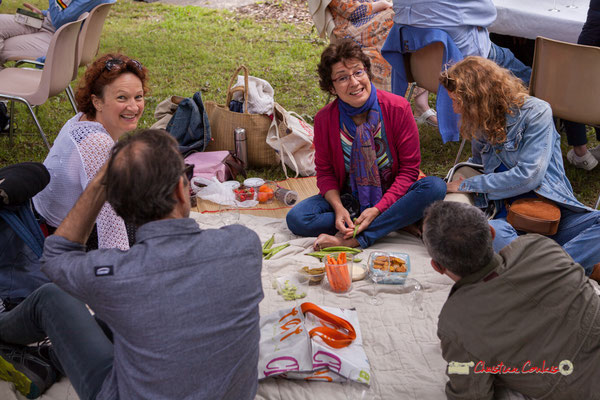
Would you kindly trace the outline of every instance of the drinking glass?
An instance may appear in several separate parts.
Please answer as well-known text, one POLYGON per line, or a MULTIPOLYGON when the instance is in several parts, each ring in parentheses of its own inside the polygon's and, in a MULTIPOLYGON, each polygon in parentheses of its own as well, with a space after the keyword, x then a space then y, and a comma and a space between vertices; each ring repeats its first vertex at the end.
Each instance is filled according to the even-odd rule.
POLYGON ((219 214, 221 221, 224 226, 235 224, 239 221, 240 217, 240 212, 238 207, 234 204, 229 204, 225 205, 223 204, 219 204, 219 214))
POLYGON ((569 8, 574 9, 579 7, 575 4, 575 0, 572 0, 570 4, 566 5, 566 8, 569 8))
POLYGON ((422 319, 426 317, 426 312, 424 308, 423 299, 423 295, 422 286, 418 280, 411 278, 406 278, 404 285, 408 293, 410 293, 410 313, 411 317, 416 318, 422 319))
POLYGON ((389 255, 382 255, 381 253, 373 252, 369 257, 368 265, 371 266, 375 265, 375 259, 378 258, 384 257, 386 261, 388 266, 387 270, 385 269, 381 269, 369 268, 369 277, 373 282, 373 289, 372 296, 368 298, 368 302, 373 305, 378 306, 383 304, 383 299, 377 296, 378 285, 386 278, 389 273, 389 269, 390 261, 389 255))
POLYGON ((560 11, 556 6, 557 1, 555 0, 554 1, 554 3, 553 8, 547 10, 550 12, 560 12, 560 11))

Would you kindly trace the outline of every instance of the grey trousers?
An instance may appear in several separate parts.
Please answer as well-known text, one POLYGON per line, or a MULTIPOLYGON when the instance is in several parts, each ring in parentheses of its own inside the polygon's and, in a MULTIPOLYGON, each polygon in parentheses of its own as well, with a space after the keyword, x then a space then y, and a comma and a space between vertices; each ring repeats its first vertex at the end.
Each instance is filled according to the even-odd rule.
POLYGON ((38 29, 19 23, 14 20, 14 14, 0 14, 0 70, 5 62, 9 60, 30 59, 34 60, 38 58, 46 55, 50 43, 55 30, 49 19, 45 17, 42 27, 38 29))

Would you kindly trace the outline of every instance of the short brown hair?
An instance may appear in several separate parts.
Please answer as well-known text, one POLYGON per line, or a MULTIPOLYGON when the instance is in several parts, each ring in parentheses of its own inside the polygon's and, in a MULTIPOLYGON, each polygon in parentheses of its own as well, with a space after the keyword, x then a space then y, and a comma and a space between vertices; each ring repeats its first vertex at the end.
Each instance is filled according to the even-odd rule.
POLYGON ((119 216, 126 222, 139 226, 149 222, 165 218, 173 211, 176 201, 173 197, 173 193, 184 171, 184 161, 178 150, 177 142, 166 130, 149 129, 124 136, 113 146, 104 181, 106 186, 107 200, 119 216))
POLYGON ((91 64, 87 68, 84 76, 80 82, 75 96, 78 110, 86 115, 89 119, 95 119, 96 114, 96 110, 92 102, 92 94, 102 99, 105 86, 109 85, 122 74, 127 72, 132 73, 141 80, 144 93, 145 96, 148 91, 147 84, 147 69, 139 62, 121 54, 105 54, 97 59, 91 64), (121 62, 124 67, 109 70, 106 63, 116 59, 119 66, 121 62))
POLYGON ((330 44, 321 54, 321 60, 318 65, 319 83, 321 89, 329 94, 333 88, 332 71, 333 65, 339 62, 352 59, 357 59, 362 62, 370 80, 373 78, 371 70, 371 62, 369 58, 362 50, 360 45, 351 39, 341 39, 339 42, 330 44))
POLYGON ((512 114, 515 110, 523 105, 528 95, 523 82, 508 70, 501 67, 493 61, 477 56, 469 56, 449 68, 440 75, 440 83, 451 93, 455 96, 458 107, 462 110, 460 132, 462 137, 468 139, 477 138, 481 133, 484 139, 493 144, 503 143, 506 139, 506 114, 512 114))

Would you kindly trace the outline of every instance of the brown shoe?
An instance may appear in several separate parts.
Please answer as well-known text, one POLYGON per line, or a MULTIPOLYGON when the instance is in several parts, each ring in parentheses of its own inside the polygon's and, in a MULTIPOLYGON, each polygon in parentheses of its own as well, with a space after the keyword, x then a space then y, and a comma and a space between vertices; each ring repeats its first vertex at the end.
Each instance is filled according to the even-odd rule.
POLYGON ((595 280, 596 282, 600 283, 600 263, 598 263, 594 265, 592 272, 589 277, 589 279, 595 280))

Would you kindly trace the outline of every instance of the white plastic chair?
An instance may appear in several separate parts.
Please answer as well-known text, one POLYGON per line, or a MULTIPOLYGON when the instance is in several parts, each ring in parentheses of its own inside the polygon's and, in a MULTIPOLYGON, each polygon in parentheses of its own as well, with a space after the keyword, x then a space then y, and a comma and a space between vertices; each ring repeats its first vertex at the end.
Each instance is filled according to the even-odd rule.
MULTIPOLYGON (((21 102, 27 106, 46 146, 50 148, 48 141, 32 107, 44 104, 49 97, 54 96, 66 89, 72 79, 76 63, 76 51, 78 35, 82 24, 88 13, 84 13, 75 21, 63 25, 54 34, 47 53, 46 62, 42 70, 25 68, 7 68, 0 71, 0 98, 10 99, 10 116, 14 116, 14 100, 21 102)), ((13 118, 11 118, 9 136, 12 143, 13 125, 13 118)))
MULTIPOLYGON (((113 3, 104 3, 95 7, 90 11, 88 16, 85 20, 80 31, 78 41, 76 53, 77 64, 75 66, 73 74, 72 81, 77 80, 79 67, 86 66, 93 61, 98 52, 101 34, 105 20, 113 3)), ((75 102, 75 98, 73 90, 70 83, 65 90, 68 98, 76 114, 77 112, 77 107, 75 102)), ((43 67, 44 62, 29 60, 20 60, 15 64, 18 66, 25 64, 32 64, 43 67)))

